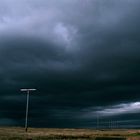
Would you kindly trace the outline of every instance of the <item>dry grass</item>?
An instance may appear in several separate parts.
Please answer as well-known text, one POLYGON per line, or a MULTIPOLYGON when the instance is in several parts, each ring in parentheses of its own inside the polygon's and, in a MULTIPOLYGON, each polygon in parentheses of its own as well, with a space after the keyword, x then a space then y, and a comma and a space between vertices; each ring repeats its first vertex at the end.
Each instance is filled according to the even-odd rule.
POLYGON ((103 130, 85 129, 56 129, 38 128, 29 128, 27 134, 24 129, 25 128, 4 127, 2 128, 0 128, 0 140, 57 140, 55 139, 59 140, 63 139, 64 140, 110 140, 119 140, 119 138, 123 138, 120 140, 123 140, 127 138, 129 140, 140 140, 140 130, 103 130))

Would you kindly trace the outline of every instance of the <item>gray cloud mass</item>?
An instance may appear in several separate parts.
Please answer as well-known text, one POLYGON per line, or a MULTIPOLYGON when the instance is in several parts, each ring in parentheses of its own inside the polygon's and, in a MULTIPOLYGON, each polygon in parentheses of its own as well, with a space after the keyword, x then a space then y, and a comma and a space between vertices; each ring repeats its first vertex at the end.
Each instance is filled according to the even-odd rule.
POLYGON ((30 115, 30 126, 35 127, 95 127, 96 118, 99 114, 102 119, 106 121, 110 119, 117 120, 126 127, 138 127, 139 121, 139 110, 140 90, 139 86, 140 82, 140 67, 139 63, 140 59, 140 27, 139 29, 140 21, 139 12, 140 0, 99 0, 49 0, 1 0, 0 3, 0 83, 0 125, 24 126, 25 106, 26 96, 20 92, 20 88, 37 88, 37 91, 31 95, 29 117, 30 115), (124 122, 129 122, 127 126, 124 122))

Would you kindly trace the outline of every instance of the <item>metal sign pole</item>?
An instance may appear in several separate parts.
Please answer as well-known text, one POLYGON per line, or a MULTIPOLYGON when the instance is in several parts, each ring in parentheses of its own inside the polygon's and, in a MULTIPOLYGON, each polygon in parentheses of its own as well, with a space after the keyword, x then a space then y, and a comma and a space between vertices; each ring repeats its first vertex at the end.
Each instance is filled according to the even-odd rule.
POLYGON ((26 113, 25 120, 25 130, 27 133, 28 127, 28 119, 29 105, 29 97, 30 91, 35 91, 37 89, 22 89, 20 90, 27 93, 26 109, 26 113))
POLYGON ((29 103, 29 90, 27 90, 27 98, 26 107, 26 111, 25 124, 25 130, 27 133, 28 125, 28 115, 29 103))

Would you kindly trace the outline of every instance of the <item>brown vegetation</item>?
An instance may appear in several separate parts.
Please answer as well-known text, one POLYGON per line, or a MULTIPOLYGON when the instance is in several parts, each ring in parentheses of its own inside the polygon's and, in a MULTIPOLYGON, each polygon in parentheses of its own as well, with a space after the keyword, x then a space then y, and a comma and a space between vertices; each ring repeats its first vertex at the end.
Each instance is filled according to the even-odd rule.
POLYGON ((0 128, 0 140, 126 140, 124 139, 133 140, 140 140, 140 130, 119 130, 103 130, 85 129, 56 129, 38 128, 29 128, 27 134, 24 129, 25 128, 15 128, 11 127, 7 128, 3 127, 4 128, 0 128))

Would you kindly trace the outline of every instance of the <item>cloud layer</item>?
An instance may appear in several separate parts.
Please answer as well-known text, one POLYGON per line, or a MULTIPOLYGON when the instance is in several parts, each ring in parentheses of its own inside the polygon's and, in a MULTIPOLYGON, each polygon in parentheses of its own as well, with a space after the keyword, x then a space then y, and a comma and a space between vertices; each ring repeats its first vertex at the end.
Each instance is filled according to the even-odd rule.
POLYGON ((30 112, 31 126, 48 127, 93 127, 98 112, 102 116, 117 116, 118 120, 137 120, 139 116, 137 111, 139 106, 140 91, 139 86, 140 80, 140 68, 139 64, 140 56, 140 35, 139 0, 120 0, 116 1, 108 0, 101 1, 95 0, 77 0, 73 1, 67 0, 46 0, 28 0, 1 0, 0 4, 0 83, 1 87, 0 92, 0 108, 1 112, 0 119, 0 124, 5 125, 24 125, 25 95, 20 93, 19 88, 38 88, 37 92, 31 95, 30 112), (82 118, 88 114, 92 114, 92 117, 82 118), (130 116, 130 112, 134 114, 133 119, 130 116), (64 119, 66 123, 63 123, 64 119), (131 109, 136 111, 131 111, 131 109))

